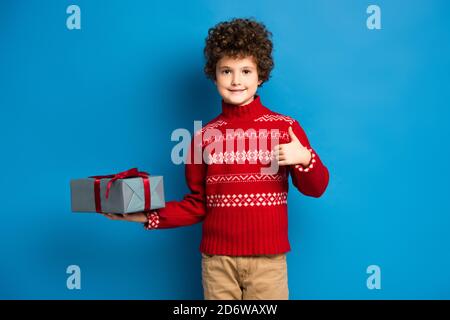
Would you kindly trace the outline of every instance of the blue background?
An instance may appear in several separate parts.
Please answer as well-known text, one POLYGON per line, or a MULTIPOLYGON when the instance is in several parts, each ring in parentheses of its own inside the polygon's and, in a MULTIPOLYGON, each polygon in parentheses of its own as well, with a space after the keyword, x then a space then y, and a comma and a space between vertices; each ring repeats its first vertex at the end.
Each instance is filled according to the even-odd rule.
POLYGON ((292 250, 288 255, 290 299, 450 299, 449 168, 450 29, 448 1, 206 1, 53 1, 2 1, 0 5, 0 66, 1 148, 0 299, 202 299, 200 256, 201 225, 150 232, 135 223, 111 221, 99 215, 71 213, 69 182, 72 178, 116 172, 134 167, 164 176, 167 200, 180 200, 188 190, 184 181, 184 166, 171 163, 170 152, 175 143, 169 138, 175 128, 193 129, 193 120, 209 121, 220 112, 220 97, 213 84, 203 74, 203 47, 208 28, 231 17, 252 17, 264 22, 273 34, 275 67, 271 79, 259 90, 263 103, 273 110, 297 118, 331 173, 330 185, 321 199, 308 198, 292 188, 289 197, 289 234, 292 250), (368 30, 366 7, 372 3, 381 6, 382 30, 368 30), (66 289, 66 268, 73 263, 81 267, 81 290, 66 289), (67 8, 71 3, 81 6, 81 30, 66 29, 67 8), (366 268, 373 264, 381 267, 381 290, 368 290, 366 268))

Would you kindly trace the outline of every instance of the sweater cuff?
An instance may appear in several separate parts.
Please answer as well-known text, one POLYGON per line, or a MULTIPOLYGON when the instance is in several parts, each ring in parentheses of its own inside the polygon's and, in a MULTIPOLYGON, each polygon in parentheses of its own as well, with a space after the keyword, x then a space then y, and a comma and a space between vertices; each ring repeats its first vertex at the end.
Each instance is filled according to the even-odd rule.
POLYGON ((314 168, 316 161, 315 156, 316 158, 316 155, 313 150, 314 149, 308 148, 311 154, 311 159, 309 164, 305 167, 301 166, 303 165, 298 164, 294 166, 296 170, 297 170, 300 172, 309 172, 314 168))
POLYGON ((156 211, 147 212, 146 214, 147 218, 147 222, 145 223, 144 224, 144 228, 147 230, 157 229, 159 225, 160 220, 159 219, 159 215, 157 211, 155 210, 156 211))

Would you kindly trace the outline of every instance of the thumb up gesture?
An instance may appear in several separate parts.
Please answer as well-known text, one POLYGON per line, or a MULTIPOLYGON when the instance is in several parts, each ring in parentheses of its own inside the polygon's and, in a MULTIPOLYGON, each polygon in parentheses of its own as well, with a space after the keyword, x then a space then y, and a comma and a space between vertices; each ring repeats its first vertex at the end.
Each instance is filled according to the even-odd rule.
POLYGON ((291 126, 287 129, 291 139, 291 142, 285 144, 281 144, 277 145, 274 149, 276 158, 280 166, 289 165, 295 165, 299 164, 305 167, 310 163, 312 155, 311 154, 307 147, 303 146, 297 137, 294 133, 291 126))

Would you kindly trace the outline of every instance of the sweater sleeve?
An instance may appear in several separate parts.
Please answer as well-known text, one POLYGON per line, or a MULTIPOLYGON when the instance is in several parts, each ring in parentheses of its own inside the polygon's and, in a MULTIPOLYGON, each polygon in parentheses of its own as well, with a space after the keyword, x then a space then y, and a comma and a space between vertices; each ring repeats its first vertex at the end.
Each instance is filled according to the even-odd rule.
POLYGON ((318 155, 311 146, 307 137, 304 131, 297 121, 295 121, 292 126, 293 131, 300 141, 302 145, 306 147, 310 151, 312 156, 309 164, 305 168, 301 165, 291 165, 289 169, 294 186, 303 194, 309 196, 318 198, 324 193, 328 185, 329 179, 329 172, 326 166, 322 162, 318 155))
POLYGON ((185 177, 190 193, 186 194, 181 201, 172 201, 166 202, 165 207, 147 213, 147 223, 143 224, 147 230, 152 229, 162 229, 186 226, 201 222, 204 218, 206 213, 205 198, 205 188, 206 166, 203 160, 198 163, 194 163, 194 148, 200 148, 199 152, 201 152, 201 146, 195 147, 194 138, 190 146, 185 167, 185 177))

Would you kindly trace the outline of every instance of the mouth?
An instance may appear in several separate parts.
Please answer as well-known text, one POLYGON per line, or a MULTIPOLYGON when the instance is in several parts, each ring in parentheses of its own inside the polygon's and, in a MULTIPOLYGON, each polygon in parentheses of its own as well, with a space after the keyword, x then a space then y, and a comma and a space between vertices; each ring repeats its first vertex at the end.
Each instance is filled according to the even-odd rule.
POLYGON ((242 93, 246 91, 246 89, 238 89, 240 90, 234 89, 229 89, 229 91, 233 94, 238 94, 242 93))

